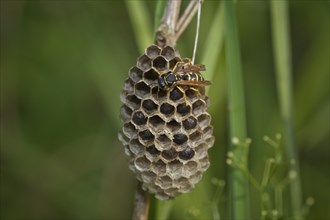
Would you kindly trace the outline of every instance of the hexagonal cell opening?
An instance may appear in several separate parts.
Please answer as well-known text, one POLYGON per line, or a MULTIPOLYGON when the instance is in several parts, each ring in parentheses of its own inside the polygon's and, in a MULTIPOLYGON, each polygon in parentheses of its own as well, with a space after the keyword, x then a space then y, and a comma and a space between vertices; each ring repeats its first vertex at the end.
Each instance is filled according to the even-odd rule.
POLYGON ((178 160, 176 160, 178 159, 174 160, 169 163, 168 164, 167 169, 168 167, 168 172, 172 178, 177 179, 181 177, 182 175, 183 168, 183 164, 178 160))
POLYGON ((156 145, 150 145, 152 146, 148 146, 146 149, 147 152, 152 155, 157 155, 155 156, 160 155, 160 151, 154 146, 156 145))
POLYGON ((198 145, 195 149, 196 153, 198 157, 203 157, 204 153, 207 152, 208 147, 206 143, 202 143, 198 145))
POLYGON ((161 90, 157 87, 159 86, 155 87, 152 89, 152 95, 154 99, 159 101, 165 99, 167 95, 167 92, 163 90, 161 90))
POLYGON ((171 139, 169 137, 168 138, 166 134, 162 134, 158 136, 157 139, 162 145, 170 145, 171 143, 171 139))
POLYGON ((142 140, 146 141, 150 141, 154 140, 154 136, 150 130, 146 129, 146 130, 139 132, 139 136, 142 140))
POLYGON ((153 165, 151 166, 154 172, 159 176, 164 175, 166 172, 166 163, 165 163, 161 160, 159 160, 157 161, 151 164, 153 165))
POLYGON ((151 68, 152 66, 152 60, 146 55, 142 55, 142 56, 138 58, 137 65, 137 67, 141 69, 143 71, 145 71, 151 68))
POLYGON ((209 116, 206 112, 205 114, 203 114, 198 117, 198 121, 201 128, 202 129, 203 129, 209 125, 211 120, 210 114, 209 116))
POLYGON ((192 108, 193 106, 193 113, 196 115, 198 115, 204 112, 205 110, 205 103, 201 100, 197 100, 197 101, 193 103, 192 108))
POLYGON ((202 172, 197 172, 197 173, 190 177, 190 182, 194 185, 200 181, 202 177, 202 172))
POLYGON ((175 51, 174 48, 170 47, 171 46, 168 46, 164 47, 161 53, 161 55, 162 55, 168 60, 170 60, 174 58, 176 54, 175 55, 175 51))
POLYGON ((160 71, 168 69, 168 63, 164 57, 160 56, 159 56, 153 60, 152 63, 153 67, 160 71))
POLYGON ((136 83, 137 82, 141 80, 142 80, 143 76, 143 71, 138 68, 135 66, 133 67, 129 70, 129 76, 132 81, 136 83))
POLYGON ((143 98, 149 95, 151 90, 149 86, 145 83, 143 82, 139 82, 141 83, 137 83, 135 86, 135 93, 138 97, 143 98))
POLYGON ((140 108, 141 102, 141 100, 134 95, 128 95, 126 98, 126 105, 132 109, 136 109, 140 108))
POLYGON ((144 110, 148 113, 150 113, 158 109, 158 105, 151 100, 152 99, 147 99, 143 101, 142 106, 144 110))
POLYGON ((144 73, 144 79, 147 84, 151 86, 154 86, 152 85, 156 86, 158 85, 157 80, 159 76, 159 73, 153 69, 150 69, 150 70, 144 73))
POLYGON ((150 169, 150 166, 151 162, 144 156, 142 157, 136 158, 135 161, 135 165, 138 170, 142 171, 146 171, 150 169))
POLYGON ((184 167, 185 175, 186 176, 190 176, 194 174, 194 172, 195 174, 198 167, 198 165, 196 161, 187 161, 189 162, 185 163, 183 167, 184 167))
POLYGON ((170 99, 174 101, 176 101, 184 97, 184 94, 182 90, 181 90, 177 87, 175 87, 170 93, 170 99))
POLYGON ((134 137, 135 137, 135 136, 137 133, 137 131, 135 127, 132 123, 129 122, 129 123, 124 124, 123 129, 124 130, 122 130, 125 135, 130 139, 134 137))
POLYGON ((145 151, 145 149, 144 145, 141 144, 138 139, 134 139, 130 141, 129 148, 131 152, 135 155, 143 155, 145 151))
POLYGON ((123 144, 124 145, 128 145, 128 144, 130 140, 126 135, 124 135, 122 131, 119 131, 118 134, 118 138, 123 144))
POLYGON ((189 138, 191 142, 195 142, 200 141, 202 137, 202 133, 198 131, 196 131, 190 135, 189 138))
POLYGON ((136 126, 137 125, 143 125, 147 123, 147 119, 148 119, 143 113, 142 111, 137 111, 133 114, 132 119, 136 126))
POLYGON ((188 138, 185 134, 181 133, 177 133, 179 134, 175 134, 173 137, 173 142, 178 145, 181 145, 185 143, 186 141, 187 143, 188 138))
POLYGON ((129 146, 125 146, 125 155, 130 158, 132 158, 134 155, 129 148, 129 146))
POLYGON ((186 97, 187 97, 191 100, 193 101, 197 99, 199 96, 199 92, 194 89, 189 89, 185 91, 185 93, 186 97))
POLYGON ((208 156, 207 154, 204 158, 200 159, 200 162, 202 170, 204 171, 209 167, 210 163, 208 157, 208 156))
POLYGON ((145 54, 151 59, 153 59, 159 55, 161 51, 161 49, 159 47, 155 45, 153 45, 149 46, 145 51, 145 54))
POLYGON ((165 159, 169 161, 174 159, 178 156, 178 152, 173 148, 170 148, 172 149, 162 151, 161 156, 165 159))
POLYGON ((160 186, 162 188, 167 188, 172 186, 172 178, 168 176, 163 176, 159 177, 156 181, 156 184, 160 186))
POLYGON ((175 107, 168 103, 164 103, 160 106, 160 110, 164 115, 168 116, 173 114, 175 109, 175 107))
POLYGON ((130 108, 125 105, 122 105, 120 109, 120 116, 124 123, 125 122, 126 122, 131 119, 132 111, 130 108))
POLYGON ((177 63, 178 62, 182 60, 178 57, 177 57, 173 58, 173 59, 169 61, 169 68, 172 69, 174 68, 177 63))
POLYGON ((158 129, 163 127, 165 123, 165 121, 157 115, 150 117, 149 120, 149 124, 150 124, 154 127, 158 129))
POLYGON ((190 116, 190 117, 183 121, 183 125, 186 130, 190 130, 196 127, 197 123, 197 120, 192 116, 190 116))
POLYGON ((181 125, 180 123, 173 119, 172 121, 171 119, 171 121, 167 123, 167 128, 172 132, 174 132, 180 129, 181 125))
POLYGON ((213 132, 213 127, 211 126, 206 127, 203 131, 204 135, 204 136, 209 137, 207 136, 212 136, 213 132))
POLYGON ((212 137, 206 139, 205 142, 208 146, 208 148, 209 148, 213 147, 215 140, 215 139, 212 135, 212 137))
POLYGON ((183 160, 189 160, 194 157, 195 153, 196 152, 192 149, 188 147, 188 148, 185 149, 179 152, 179 158, 183 160))
POLYGON ((141 173, 141 177, 143 180, 143 182, 148 183, 154 182, 157 176, 154 172, 150 171, 145 171, 141 173))
POLYGON ((133 93, 134 89, 134 83, 129 77, 126 81, 125 79, 124 88, 123 86, 123 91, 125 91, 127 93, 133 93))
POLYGON ((178 105, 177 108, 177 112, 182 116, 184 116, 190 113, 191 109, 191 107, 185 103, 182 103, 178 105))

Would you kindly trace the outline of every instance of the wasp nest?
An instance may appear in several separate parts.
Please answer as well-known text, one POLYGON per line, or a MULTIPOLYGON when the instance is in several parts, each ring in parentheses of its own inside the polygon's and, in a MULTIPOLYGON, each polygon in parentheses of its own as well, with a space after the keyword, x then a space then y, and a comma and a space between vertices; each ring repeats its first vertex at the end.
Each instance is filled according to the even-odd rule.
POLYGON ((210 166, 207 150, 214 144, 213 129, 210 123, 211 117, 207 111, 209 103, 203 87, 180 86, 180 88, 174 86, 167 90, 160 90, 157 81, 160 74, 173 70, 177 62, 182 61, 174 49, 168 46, 161 49, 157 45, 152 45, 145 50, 145 54, 138 58, 136 65, 129 70, 129 77, 125 82, 123 90, 120 97, 123 104, 120 110, 121 118, 124 124, 122 129, 119 133, 119 138, 125 147, 125 153, 129 160, 129 168, 135 173, 138 180, 142 182, 143 189, 155 194, 156 198, 164 200, 192 190, 194 186, 201 178, 203 173, 210 166))

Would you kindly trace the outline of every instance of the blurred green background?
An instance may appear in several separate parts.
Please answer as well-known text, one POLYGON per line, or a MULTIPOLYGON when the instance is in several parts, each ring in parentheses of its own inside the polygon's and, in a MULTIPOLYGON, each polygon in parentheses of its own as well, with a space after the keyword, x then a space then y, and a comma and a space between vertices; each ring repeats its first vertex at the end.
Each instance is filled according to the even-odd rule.
MULTIPOLYGON (((120 128, 119 111, 120 106, 119 95, 128 70, 142 53, 138 46, 136 33, 130 19, 130 14, 124 1, 1 1, 1 110, 1 149, 1 219, 129 219, 131 215, 135 184, 134 175, 128 170, 123 147, 117 139, 117 133, 120 128)), ((290 1, 290 28, 291 32, 296 142, 301 168, 303 198, 312 197, 315 201, 308 214, 306 219, 329 219, 329 45, 329 1, 290 1)), ((237 1, 237 11, 246 99, 248 135, 253 141, 250 152, 250 170, 259 180, 262 175, 265 158, 269 157, 271 150, 262 139, 264 135, 273 136, 281 130, 275 80, 269 2, 265 1, 237 1)), ((210 151, 211 167, 192 193, 181 196, 174 201, 176 205, 170 213, 171 219, 212 218, 211 205, 216 188, 211 182, 211 178, 226 179, 227 166, 225 162, 228 143, 228 115, 227 110, 225 53, 223 49, 217 58, 217 68, 214 73, 206 73, 206 78, 213 74, 213 84, 209 92, 211 100, 211 112, 215 129, 216 143, 210 151)), ((197 63, 203 61, 203 49, 207 43, 210 25, 213 21, 220 1, 205 1, 203 6, 199 46, 197 53, 197 63)), ((177 44, 182 57, 191 57, 193 46, 195 27, 193 22, 177 44)), ((153 31, 156 1, 142 1, 144 15, 148 18, 146 28, 153 31)), ((251 202, 252 217, 257 218, 261 212, 257 202, 251 202)), ((227 197, 223 194, 217 208, 225 214, 227 197)))

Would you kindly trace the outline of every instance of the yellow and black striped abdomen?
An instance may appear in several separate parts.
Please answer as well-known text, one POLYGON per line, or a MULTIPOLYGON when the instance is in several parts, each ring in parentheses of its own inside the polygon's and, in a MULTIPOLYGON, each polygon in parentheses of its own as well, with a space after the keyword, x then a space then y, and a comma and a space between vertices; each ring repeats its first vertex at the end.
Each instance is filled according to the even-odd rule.
POLYGON ((181 78, 182 80, 187 81, 204 81, 204 80, 203 76, 199 73, 195 73, 191 72, 192 73, 184 73, 181 78))

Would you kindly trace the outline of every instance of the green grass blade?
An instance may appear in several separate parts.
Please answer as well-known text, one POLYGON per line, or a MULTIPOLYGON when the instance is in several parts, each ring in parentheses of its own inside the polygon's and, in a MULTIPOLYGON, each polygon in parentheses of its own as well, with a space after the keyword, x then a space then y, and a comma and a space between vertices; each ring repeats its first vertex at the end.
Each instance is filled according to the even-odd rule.
MULTIPOLYGON (((203 51, 203 55, 202 56, 203 58, 201 63, 205 64, 207 69, 207 70, 204 75, 206 79, 213 79, 219 60, 219 56, 222 49, 222 45, 224 40, 224 5, 222 1, 219 5, 215 15, 214 20, 210 28, 210 30, 207 36, 205 48, 203 51)), ((209 90, 209 87, 206 87, 207 91, 209 90)))
POLYGON ((127 0, 125 1, 127 8, 128 12, 132 25, 133 29, 135 33, 135 39, 137 40, 137 44, 140 51, 143 52, 145 48, 153 42, 152 36, 153 36, 151 29, 150 30, 151 25, 148 11, 146 9, 145 2, 143 1, 133 1, 127 0))
MULTIPOLYGON (((230 134, 231 138, 237 138, 242 142, 244 142, 246 138, 246 127, 245 104, 243 82, 241 66, 239 42, 235 9, 233 0, 224 1, 225 6, 226 38, 226 58, 229 99, 229 111, 230 134)), ((249 200, 248 181, 240 170, 232 168, 229 170, 230 204, 230 219, 249 219, 249 200)), ((247 166, 247 151, 245 148, 232 145, 230 150, 233 152, 236 157, 243 161, 243 166, 247 166)))
POLYGON ((295 219, 301 219, 301 188, 299 166, 296 153, 293 126, 292 89, 291 68, 291 60, 289 22, 288 5, 287 1, 271 1, 271 9, 272 27, 274 55, 276 71, 277 85, 281 116, 283 121, 284 143, 285 150, 288 158, 293 160, 296 162, 290 170, 296 174, 296 178, 293 179, 290 185, 290 214, 295 219))

